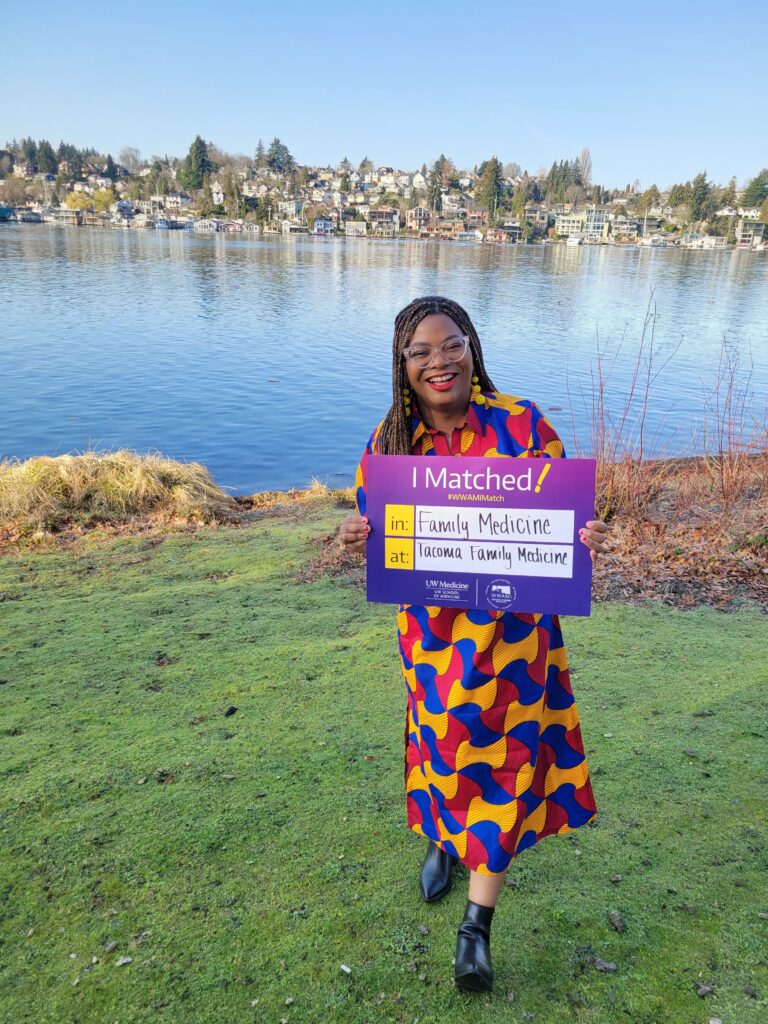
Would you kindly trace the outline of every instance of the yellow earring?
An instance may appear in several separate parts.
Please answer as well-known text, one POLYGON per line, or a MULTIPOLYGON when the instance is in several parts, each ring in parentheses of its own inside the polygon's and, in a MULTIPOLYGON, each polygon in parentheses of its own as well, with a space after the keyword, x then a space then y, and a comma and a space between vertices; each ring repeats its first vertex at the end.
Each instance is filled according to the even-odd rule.
POLYGON ((481 389, 479 385, 479 379, 477 375, 473 375, 472 380, 472 398, 476 403, 483 402, 483 399, 481 393, 481 389))
POLYGON ((410 388, 406 386, 403 389, 403 401, 405 409, 406 416, 411 416, 411 401, 412 397, 410 388))

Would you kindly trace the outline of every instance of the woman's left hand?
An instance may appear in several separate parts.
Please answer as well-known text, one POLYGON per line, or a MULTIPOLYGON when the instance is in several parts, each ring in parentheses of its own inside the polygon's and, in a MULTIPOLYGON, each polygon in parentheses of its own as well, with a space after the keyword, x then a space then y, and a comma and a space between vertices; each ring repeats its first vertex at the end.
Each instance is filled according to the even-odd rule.
POLYGON ((597 521, 593 520, 586 523, 584 527, 579 530, 580 541, 590 549, 590 556, 593 562, 595 562, 599 553, 604 553, 609 550, 606 544, 609 528, 608 524, 602 521, 597 521))

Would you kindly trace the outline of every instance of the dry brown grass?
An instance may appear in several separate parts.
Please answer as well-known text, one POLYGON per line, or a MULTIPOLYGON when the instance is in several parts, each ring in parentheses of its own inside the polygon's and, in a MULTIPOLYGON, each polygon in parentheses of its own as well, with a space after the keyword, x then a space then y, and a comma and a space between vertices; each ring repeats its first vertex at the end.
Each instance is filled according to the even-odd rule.
POLYGON ((72 524, 86 528, 102 523, 120 521, 131 517, 161 514, 170 520, 189 522, 212 522, 230 515, 236 507, 234 500, 216 485, 207 469, 198 463, 183 463, 154 454, 141 455, 125 448, 112 452, 90 451, 53 457, 43 456, 25 460, 0 460, 0 532, 6 536, 30 537, 54 533, 72 524))

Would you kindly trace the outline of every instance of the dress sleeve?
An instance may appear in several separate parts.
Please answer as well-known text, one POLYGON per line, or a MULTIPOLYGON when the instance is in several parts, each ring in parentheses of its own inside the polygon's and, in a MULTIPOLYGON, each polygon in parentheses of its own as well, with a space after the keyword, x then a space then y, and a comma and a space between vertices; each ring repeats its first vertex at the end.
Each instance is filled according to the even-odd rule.
POLYGON ((359 516, 365 515, 366 511, 367 498, 366 494, 367 476, 367 462, 369 455, 373 453, 374 444, 379 432, 381 423, 374 430, 370 436, 362 455, 356 471, 355 484, 355 497, 359 516))
POLYGON ((531 402, 532 411, 531 422, 531 449, 529 454, 534 457, 566 458, 563 444, 554 428, 535 403, 531 402))

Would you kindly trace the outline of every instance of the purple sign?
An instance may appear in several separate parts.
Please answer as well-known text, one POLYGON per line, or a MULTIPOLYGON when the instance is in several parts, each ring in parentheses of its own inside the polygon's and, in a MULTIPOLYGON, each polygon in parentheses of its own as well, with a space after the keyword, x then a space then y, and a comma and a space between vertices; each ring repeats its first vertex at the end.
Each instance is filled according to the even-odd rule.
POLYGON ((367 462, 366 513, 372 529, 367 544, 367 595, 368 601, 586 616, 590 614, 592 563, 588 548, 578 540, 578 530, 594 517, 595 460, 580 459, 392 456, 369 456, 367 462))

